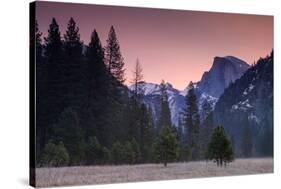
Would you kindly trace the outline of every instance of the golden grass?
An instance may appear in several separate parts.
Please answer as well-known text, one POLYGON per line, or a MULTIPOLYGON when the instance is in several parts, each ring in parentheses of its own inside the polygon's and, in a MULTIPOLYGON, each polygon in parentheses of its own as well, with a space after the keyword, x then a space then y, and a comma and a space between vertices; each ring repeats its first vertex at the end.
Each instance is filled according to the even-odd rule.
POLYGON ((133 165, 111 166, 83 166, 73 167, 51 168, 36 168, 36 187, 42 187, 68 185, 100 184, 145 181, 160 180, 183 179, 191 178, 208 177, 220 176, 243 175, 250 174, 273 173, 273 158, 252 158, 250 159, 238 159, 231 163, 226 167, 217 167, 215 163, 202 161, 182 163, 172 163, 165 167, 161 164, 147 164, 133 165))

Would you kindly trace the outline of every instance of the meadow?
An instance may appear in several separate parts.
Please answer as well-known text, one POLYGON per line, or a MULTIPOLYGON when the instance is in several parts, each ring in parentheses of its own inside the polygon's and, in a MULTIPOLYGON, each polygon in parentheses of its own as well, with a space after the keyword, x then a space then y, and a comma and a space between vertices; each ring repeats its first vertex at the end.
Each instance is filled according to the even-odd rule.
POLYGON ((171 163, 166 167, 161 164, 150 164, 128 165, 112 166, 108 165, 104 166, 82 166, 70 167, 48 168, 36 168, 36 187, 42 187, 68 185, 102 184, 146 181, 161 180, 168 180, 181 179, 198 178, 209 177, 243 175, 254 174, 273 173, 273 158, 250 158, 248 159, 238 159, 224 167, 217 167, 215 163, 211 162, 201 161, 191 162, 171 163))

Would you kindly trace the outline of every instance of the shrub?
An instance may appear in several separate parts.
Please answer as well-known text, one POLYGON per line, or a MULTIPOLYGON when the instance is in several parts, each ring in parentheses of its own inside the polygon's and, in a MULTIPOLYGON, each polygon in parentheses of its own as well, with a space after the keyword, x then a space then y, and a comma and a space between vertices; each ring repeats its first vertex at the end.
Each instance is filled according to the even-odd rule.
POLYGON ((43 166, 48 166, 53 167, 64 166, 68 165, 69 161, 69 155, 66 148, 65 148, 63 143, 61 142, 60 141, 58 145, 55 144, 51 141, 49 141, 46 145, 44 149, 43 158, 42 162, 43 166))

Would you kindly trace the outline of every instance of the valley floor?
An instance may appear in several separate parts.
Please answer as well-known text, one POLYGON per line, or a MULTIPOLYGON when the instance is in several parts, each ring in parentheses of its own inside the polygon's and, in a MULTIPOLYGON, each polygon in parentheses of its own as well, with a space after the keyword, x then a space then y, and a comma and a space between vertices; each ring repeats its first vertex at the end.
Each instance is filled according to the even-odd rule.
POLYGON ((133 165, 111 166, 94 166, 51 168, 36 168, 36 187, 42 187, 68 185, 100 184, 112 183, 145 181, 158 180, 184 179, 191 178, 222 176, 239 175, 250 174, 273 173, 273 158, 252 158, 250 159, 237 159, 226 167, 217 167, 215 163, 203 161, 182 163, 172 163, 165 167, 161 164, 147 164, 133 165))

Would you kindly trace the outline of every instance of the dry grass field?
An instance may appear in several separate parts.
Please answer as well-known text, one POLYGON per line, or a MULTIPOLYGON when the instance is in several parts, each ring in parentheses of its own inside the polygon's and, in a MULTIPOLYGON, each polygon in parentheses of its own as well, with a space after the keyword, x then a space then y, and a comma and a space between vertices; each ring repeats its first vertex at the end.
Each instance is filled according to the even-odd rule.
POLYGON ((98 166, 76 167, 48 168, 36 168, 36 187, 42 187, 68 185, 100 184, 112 183, 127 182, 162 180, 181 179, 205 177, 240 175, 248 174, 273 173, 273 158, 258 158, 256 159, 238 159, 231 163, 226 167, 217 167, 215 163, 202 161, 198 162, 178 163, 170 163, 166 168, 161 164, 149 164, 133 165, 111 166, 98 166))

